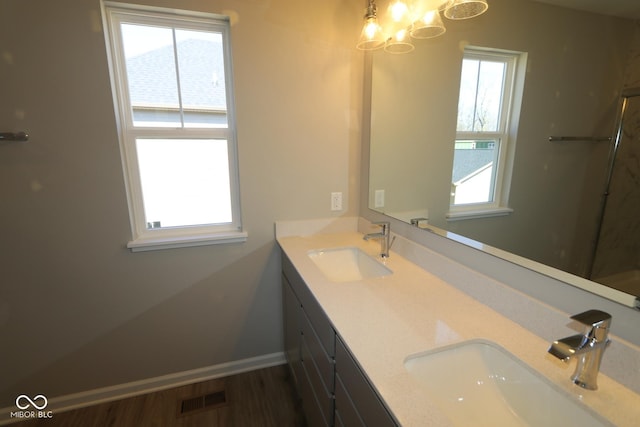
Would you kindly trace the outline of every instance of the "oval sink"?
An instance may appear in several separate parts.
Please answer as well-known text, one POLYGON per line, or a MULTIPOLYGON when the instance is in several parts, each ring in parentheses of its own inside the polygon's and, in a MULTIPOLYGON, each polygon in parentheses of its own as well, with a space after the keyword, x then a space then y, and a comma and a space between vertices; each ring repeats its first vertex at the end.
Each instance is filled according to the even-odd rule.
POLYGON ((428 392, 434 401, 449 417, 453 425, 460 426, 611 426, 606 420, 587 408, 514 356, 496 344, 481 340, 474 340, 432 351, 409 356, 404 363, 406 369, 428 392))
POLYGON ((380 277, 392 274, 392 271, 381 263, 358 248, 354 247, 345 247, 332 249, 314 250, 307 253, 310 258, 328 279, 334 282, 343 282, 363 280, 369 278, 380 277))

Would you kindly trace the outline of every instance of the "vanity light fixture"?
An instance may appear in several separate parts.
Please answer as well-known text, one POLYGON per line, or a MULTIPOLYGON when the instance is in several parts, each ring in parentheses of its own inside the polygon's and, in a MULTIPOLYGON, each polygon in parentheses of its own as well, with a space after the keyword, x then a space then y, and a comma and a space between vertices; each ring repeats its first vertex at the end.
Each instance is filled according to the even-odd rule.
POLYGON ((365 50, 373 50, 384 46, 386 39, 381 27, 378 22, 377 13, 377 7, 374 0, 369 0, 364 17, 364 24, 360 38, 356 46, 358 49, 365 50))
POLYGON ((459 20, 473 18, 485 12, 488 8, 487 0, 451 0, 444 10, 444 14, 446 18, 454 20, 459 20))
POLYGON ((424 39, 436 37, 442 35, 446 30, 441 17, 441 13, 447 18, 453 20, 469 19, 484 13, 488 7, 487 0, 389 0, 384 14, 378 17, 376 0, 368 0, 364 18, 364 24, 361 35, 356 47, 362 50, 373 50, 381 48, 390 53, 406 53, 414 50, 413 39, 424 39))

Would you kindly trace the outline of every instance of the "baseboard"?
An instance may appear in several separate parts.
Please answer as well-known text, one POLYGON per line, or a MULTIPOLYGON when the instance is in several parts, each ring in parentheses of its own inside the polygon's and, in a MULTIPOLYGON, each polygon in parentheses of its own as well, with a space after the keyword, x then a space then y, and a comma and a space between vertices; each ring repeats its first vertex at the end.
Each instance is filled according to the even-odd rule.
MULTIPOLYGON (((147 379, 56 397, 51 397, 48 401, 45 411, 49 412, 54 417, 58 413, 102 403, 158 391, 189 384, 228 376, 259 369, 280 365, 286 363, 284 351, 260 356, 211 366, 192 370, 175 373, 147 379)), ((13 406, 0 409, 0 426, 28 419, 24 418, 11 417, 11 413, 19 410, 13 406)))

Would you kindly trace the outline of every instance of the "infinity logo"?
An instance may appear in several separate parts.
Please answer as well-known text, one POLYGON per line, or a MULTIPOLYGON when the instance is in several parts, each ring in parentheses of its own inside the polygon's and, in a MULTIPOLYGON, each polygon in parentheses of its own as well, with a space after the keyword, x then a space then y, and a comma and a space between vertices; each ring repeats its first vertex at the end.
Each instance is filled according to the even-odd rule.
POLYGON ((17 407, 22 410, 29 408, 29 406, 33 406, 35 408, 39 410, 45 409, 48 403, 47 399, 44 395, 38 394, 32 400, 29 396, 22 394, 17 397, 15 402, 17 407), (43 402, 40 406, 35 402, 41 398, 43 402), (28 403, 24 403, 25 400, 28 403))

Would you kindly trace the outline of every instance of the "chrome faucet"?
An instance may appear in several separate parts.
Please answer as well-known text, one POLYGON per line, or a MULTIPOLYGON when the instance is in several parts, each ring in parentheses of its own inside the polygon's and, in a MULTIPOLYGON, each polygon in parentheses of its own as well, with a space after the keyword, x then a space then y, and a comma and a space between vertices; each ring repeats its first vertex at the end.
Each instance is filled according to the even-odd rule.
POLYGON ((381 247, 380 254, 381 257, 385 258, 389 257, 389 250, 393 242, 390 243, 390 222, 374 222, 373 224, 380 226, 381 228, 380 232, 376 233, 370 233, 363 236, 364 240, 376 239, 380 240, 381 247))
POLYGON ((548 352, 561 360, 566 361, 575 356, 579 357, 577 363, 575 371, 571 378, 574 383, 581 387, 591 390, 597 390, 597 378, 603 354, 609 344, 608 333, 611 323, 611 315, 605 312, 597 310, 590 310, 571 316, 571 319, 578 321, 585 326, 584 334, 573 335, 553 342, 548 352))
POLYGON ((415 218, 411 218, 410 220, 410 224, 413 226, 419 227, 420 228, 421 223, 424 222, 428 221, 428 218, 424 217, 419 217, 415 218))

